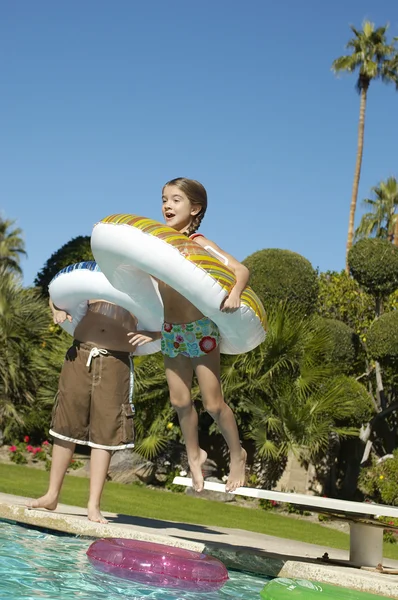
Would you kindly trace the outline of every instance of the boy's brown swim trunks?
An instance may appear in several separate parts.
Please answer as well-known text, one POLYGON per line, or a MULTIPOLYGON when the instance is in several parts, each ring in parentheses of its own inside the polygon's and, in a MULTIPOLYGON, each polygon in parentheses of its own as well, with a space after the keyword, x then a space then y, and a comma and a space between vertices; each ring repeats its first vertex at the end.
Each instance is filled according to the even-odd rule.
POLYGON ((133 363, 129 353, 112 351, 98 348, 93 344, 82 343, 75 340, 67 352, 59 380, 59 386, 53 413, 50 434, 56 438, 107 450, 118 450, 134 447, 134 425, 133 421, 134 407, 132 403, 133 389, 133 363))

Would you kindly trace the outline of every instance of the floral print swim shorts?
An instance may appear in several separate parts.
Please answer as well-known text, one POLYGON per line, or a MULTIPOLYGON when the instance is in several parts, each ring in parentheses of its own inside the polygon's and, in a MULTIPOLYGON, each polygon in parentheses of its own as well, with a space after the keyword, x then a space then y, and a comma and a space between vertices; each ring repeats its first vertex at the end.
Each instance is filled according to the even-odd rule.
POLYGON ((190 358, 200 357, 210 353, 219 345, 221 337, 217 325, 206 316, 201 319, 190 323, 179 324, 163 323, 161 335, 161 350, 164 355, 173 358, 181 354, 190 358))

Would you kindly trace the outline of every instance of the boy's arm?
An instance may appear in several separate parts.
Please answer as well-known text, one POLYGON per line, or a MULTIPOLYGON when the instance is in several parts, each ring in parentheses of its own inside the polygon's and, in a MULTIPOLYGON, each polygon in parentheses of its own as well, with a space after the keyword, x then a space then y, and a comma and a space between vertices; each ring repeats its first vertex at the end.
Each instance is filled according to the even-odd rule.
POLYGON ((161 339, 161 331, 156 332, 144 331, 137 331, 133 332, 127 333, 127 335, 130 339, 129 338, 129 343, 131 343, 134 348, 141 346, 147 343, 153 342, 161 339))
POLYGON ((70 315, 65 311, 57 308, 54 304, 51 298, 49 298, 49 304, 53 317, 53 322, 56 324, 62 324, 67 318, 71 323, 72 321, 72 316, 70 315))

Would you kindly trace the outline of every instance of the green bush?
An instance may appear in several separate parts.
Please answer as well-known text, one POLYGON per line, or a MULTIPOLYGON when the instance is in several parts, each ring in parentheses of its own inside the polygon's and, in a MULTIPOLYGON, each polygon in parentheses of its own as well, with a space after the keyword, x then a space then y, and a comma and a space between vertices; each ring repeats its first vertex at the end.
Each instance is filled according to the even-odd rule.
POLYGON ((356 427, 360 428, 364 424, 368 423, 374 414, 374 407, 370 396, 365 386, 360 383, 354 378, 342 375, 333 380, 341 385, 341 395, 347 400, 351 400, 354 408, 349 418, 344 419, 344 425, 348 427, 356 427))
POLYGON ((251 272, 250 285, 262 301, 267 311, 283 301, 291 305, 302 314, 310 314, 315 310, 319 288, 317 274, 308 260, 296 253, 287 250, 275 249, 266 249, 253 253, 243 261, 251 272))
POLYGON ((341 321, 347 325, 362 337, 366 334, 368 328, 374 319, 375 313, 375 302, 373 297, 362 290, 357 282, 349 275, 345 271, 339 272, 334 272, 328 271, 319 275, 319 287, 318 306, 317 311, 319 315, 325 318, 341 321))
POLYGON ((369 238, 358 241, 349 251, 348 260, 351 274, 364 290, 376 297, 386 297, 398 289, 398 248, 386 240, 375 238, 369 238))
POLYGON ((392 458, 387 458, 378 464, 374 459, 371 466, 362 470, 359 479, 359 486, 368 499, 383 504, 394 506, 398 506, 398 450, 394 450, 392 458))
POLYGON ((344 323, 335 319, 320 318, 319 322, 321 326, 325 327, 330 336, 331 342, 331 347, 329 353, 328 360, 342 373, 347 374, 353 372, 355 366, 359 361, 360 350, 362 349, 359 337, 351 328, 344 323))
POLYGON ((398 311, 395 311, 384 314, 373 322, 368 332, 367 339, 367 345, 368 351, 371 357, 376 360, 391 360, 393 361, 398 360, 398 311))

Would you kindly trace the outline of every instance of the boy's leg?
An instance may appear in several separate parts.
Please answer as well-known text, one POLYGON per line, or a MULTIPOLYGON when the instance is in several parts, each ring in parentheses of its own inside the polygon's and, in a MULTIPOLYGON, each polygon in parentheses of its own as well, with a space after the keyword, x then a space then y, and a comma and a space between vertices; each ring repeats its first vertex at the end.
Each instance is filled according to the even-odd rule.
POLYGON ((45 495, 36 500, 31 501, 26 505, 30 508, 44 508, 50 510, 55 510, 65 475, 71 461, 75 448, 75 444, 71 442, 59 439, 55 439, 52 451, 52 460, 50 474, 49 486, 45 495))
POLYGON ((192 359, 197 377, 205 410, 210 414, 217 424, 223 436, 227 443, 230 453, 230 471, 226 487, 226 491, 232 491, 244 485, 245 478, 246 456, 246 452, 241 446, 239 438, 239 433, 234 415, 230 407, 225 403, 222 392, 220 378, 220 349, 218 347, 210 353, 200 357, 192 359))
POLYGON ((88 517, 92 522, 107 523, 100 511, 100 505, 102 494, 110 464, 112 453, 119 450, 130 449, 134 448, 134 429, 132 397, 133 389, 133 363, 128 353, 110 353, 94 357, 92 362, 93 384, 90 411, 90 443, 91 448, 90 471, 90 494, 88 504, 88 517))
POLYGON ((100 511, 100 502, 110 463, 112 452, 104 449, 92 448, 91 450, 90 467, 90 492, 88 504, 88 519, 95 522, 104 523, 104 524, 108 522, 102 515, 100 511))
POLYGON ((90 379, 86 365, 88 350, 80 349, 80 344, 76 342, 67 351, 59 379, 58 392, 53 411, 50 433, 54 438, 49 486, 45 495, 40 498, 29 503, 30 508, 46 508, 52 511, 56 508, 64 477, 74 453, 76 442, 86 443, 90 393, 90 379))

